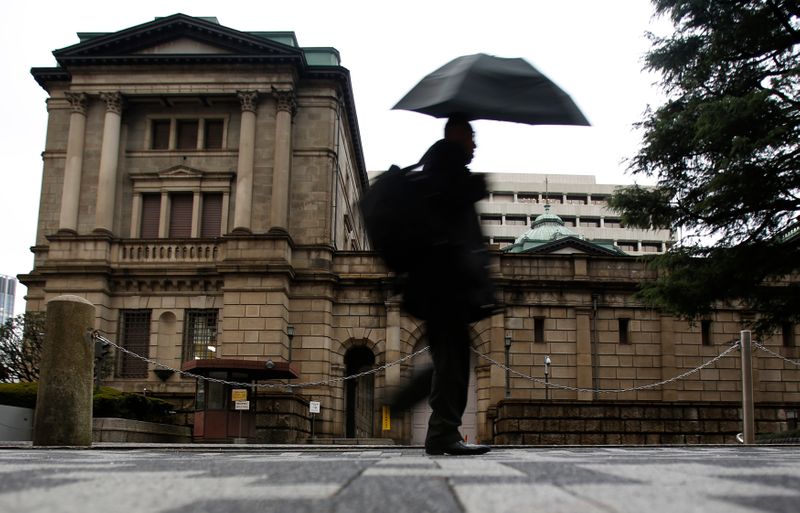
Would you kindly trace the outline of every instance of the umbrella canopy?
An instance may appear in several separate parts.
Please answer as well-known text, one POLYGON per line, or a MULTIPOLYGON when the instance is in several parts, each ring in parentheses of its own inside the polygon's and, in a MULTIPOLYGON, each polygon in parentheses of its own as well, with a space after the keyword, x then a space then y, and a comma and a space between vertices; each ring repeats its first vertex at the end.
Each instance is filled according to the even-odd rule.
POLYGON ((480 119, 517 122, 526 124, 567 125, 590 125, 569 95, 522 58, 503 58, 482 54, 476 54, 456 58, 425 77, 392 108, 414 111, 441 118, 459 114, 473 120, 480 119))

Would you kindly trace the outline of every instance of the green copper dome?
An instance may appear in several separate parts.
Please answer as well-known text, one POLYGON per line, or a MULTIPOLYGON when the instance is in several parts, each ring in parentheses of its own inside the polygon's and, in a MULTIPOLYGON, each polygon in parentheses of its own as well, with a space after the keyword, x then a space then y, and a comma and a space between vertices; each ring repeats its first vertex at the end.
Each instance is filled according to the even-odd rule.
POLYGON ((504 249, 510 253, 517 253, 524 252, 543 244, 567 237, 572 237, 583 240, 585 237, 565 226, 564 221, 557 215, 550 212, 550 204, 544 206, 545 212, 537 217, 531 224, 530 229, 522 235, 511 245, 504 249))

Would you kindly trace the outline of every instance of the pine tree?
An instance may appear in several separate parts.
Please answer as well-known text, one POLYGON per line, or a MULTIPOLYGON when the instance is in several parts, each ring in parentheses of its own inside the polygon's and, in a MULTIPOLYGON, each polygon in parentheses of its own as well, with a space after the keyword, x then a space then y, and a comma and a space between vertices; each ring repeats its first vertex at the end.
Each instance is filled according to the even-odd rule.
POLYGON ((655 188, 632 186, 619 189, 610 202, 629 226, 679 229, 689 235, 664 255, 653 259, 660 278, 642 286, 641 296, 652 305, 688 318, 699 318, 724 303, 742 304, 753 311, 756 331, 764 335, 782 323, 800 321, 800 237, 798 233, 800 206, 800 6, 796 0, 653 0, 657 15, 670 17, 675 33, 663 38, 650 35, 652 46, 645 59, 645 68, 658 73, 668 101, 656 109, 648 111, 639 126, 643 133, 642 147, 629 163, 632 174, 656 178, 655 188))

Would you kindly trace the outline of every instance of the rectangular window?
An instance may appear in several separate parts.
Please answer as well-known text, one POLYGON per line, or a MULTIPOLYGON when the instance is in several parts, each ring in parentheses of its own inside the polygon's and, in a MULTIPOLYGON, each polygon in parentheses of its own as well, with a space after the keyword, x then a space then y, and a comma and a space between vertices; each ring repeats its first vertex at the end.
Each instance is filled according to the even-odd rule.
POLYGON ((170 207, 169 238, 187 238, 191 237, 193 202, 193 193, 172 193, 170 196, 170 207))
POLYGON ((198 120, 177 120, 177 132, 176 136, 177 146, 178 149, 197 149, 197 138, 199 125, 198 120))
POLYGON ((217 329, 218 311, 215 309, 204 309, 202 310, 187 310, 185 322, 183 352, 183 361, 216 358, 217 348, 217 329))
POLYGON ((605 218, 604 221, 604 227, 607 228, 621 228, 621 223, 620 219, 616 218, 605 218))
POLYGON ((164 150, 169 149, 170 131, 171 121, 168 119, 164 120, 151 120, 151 148, 157 150, 164 150))
POLYGON ((560 195, 547 195, 542 197, 544 197, 545 203, 554 204, 562 204, 563 202, 563 196, 559 194, 560 195))
MULTIPOLYGON (((151 310, 122 310, 120 322, 120 338, 122 347, 144 358, 149 358, 150 330, 151 310)), ((123 378, 146 378, 148 371, 147 362, 134 356, 123 353, 119 362, 118 377, 123 378)))
POLYGON ((596 228, 600 227, 600 219, 598 218, 584 218, 582 217, 580 221, 580 226, 583 227, 589 227, 596 228))
POLYGON ((507 203, 513 202, 514 198, 514 193, 501 193, 493 193, 492 197, 492 201, 496 202, 500 202, 507 203))
POLYGON ((223 147, 224 120, 205 120, 204 143, 203 147, 206 149, 219 149, 223 147))
POLYGON ((569 204, 582 205, 587 204, 587 198, 586 196, 578 195, 567 195, 566 199, 566 203, 569 204))
POLYGON ((509 245, 514 243, 514 239, 512 238, 500 237, 495 237, 494 239, 494 243, 499 245, 501 249, 509 245))
POLYGON ((629 331, 629 318, 618 318, 618 328, 619 344, 630 344, 629 331))
POLYGON ((545 317, 534 317, 534 343, 545 343, 545 317))
POLYGON ((702 345, 712 345, 711 336, 711 330, 712 320, 701 320, 701 341, 702 345))
POLYGON ((140 237, 148 239, 151 238, 157 238, 159 235, 159 230, 161 203, 161 195, 157 193, 146 193, 142 195, 142 208, 140 230, 140 237))
POLYGON ((517 193, 517 202, 526 203, 538 203, 538 193, 517 193))
POLYGON ((599 205, 603 206, 607 204, 607 196, 597 195, 592 195, 591 198, 591 204, 594 205, 599 205))
POLYGON ((486 225, 502 225, 502 215, 481 215, 480 220, 481 224, 486 225))
POLYGON ((204 193, 202 196, 203 200, 201 218, 201 237, 219 237, 221 233, 222 203, 222 193, 204 193))
POLYGON ((523 215, 507 215, 505 219, 505 224, 515 226, 527 226, 527 217, 523 215))
POLYGON ((794 334, 794 328, 795 328, 793 323, 782 323, 782 339, 784 347, 795 347, 794 334))

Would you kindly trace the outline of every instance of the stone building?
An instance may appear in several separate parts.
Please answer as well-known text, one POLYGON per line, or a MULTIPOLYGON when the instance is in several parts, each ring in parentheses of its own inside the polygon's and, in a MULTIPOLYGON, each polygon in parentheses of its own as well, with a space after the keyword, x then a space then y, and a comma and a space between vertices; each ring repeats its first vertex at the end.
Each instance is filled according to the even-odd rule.
MULTIPOLYGON (((240 32, 208 19, 177 14, 117 32, 79 34, 80 43, 54 52, 57 67, 32 69, 35 80, 48 92, 49 121, 43 159, 43 183, 33 271, 19 278, 28 288, 28 310, 44 310, 47 300, 62 294, 77 294, 96 304, 96 327, 112 342, 163 366, 118 352, 114 372, 105 382, 126 391, 151 393, 175 401, 199 440, 246 438, 260 441, 303 442, 311 432, 310 400, 321 404, 313 424, 317 438, 391 438, 399 442, 417 441, 425 420, 424 408, 391 418, 391 429, 384 431, 380 408, 386 393, 408 378, 425 353, 351 381, 341 378, 401 360, 426 346, 421 323, 403 313, 389 273, 368 248, 355 203, 368 184, 349 74, 333 48, 302 48, 292 32, 240 32), (198 380, 175 371, 182 371, 257 387, 198 380)), ((598 433, 613 442, 625 425, 587 425, 598 414, 580 407, 603 407, 600 417, 622 412, 619 406, 696 408, 734 404, 740 395, 738 361, 730 356, 688 377, 654 388, 604 395, 590 389, 628 389, 681 375, 725 350, 751 314, 731 305, 722 307, 696 326, 646 307, 633 298, 639 282, 652 276, 644 261, 576 243, 529 253, 493 252, 493 272, 507 309, 473 326, 475 350, 499 363, 507 356, 514 372, 541 379, 544 357, 550 356, 549 382, 582 390, 554 389, 506 371, 476 355, 470 411, 465 418, 467 437, 504 443, 534 441, 532 429, 553 434, 552 442, 582 441, 565 433, 598 433), (550 404, 573 405, 546 426, 531 423, 550 404)), ((778 429, 800 402, 800 370, 764 354, 756 354, 757 402, 767 404, 770 429, 778 429)), ((796 326, 764 342, 787 358, 798 358, 796 326)), ((677 426, 676 431, 718 432, 720 419, 700 425, 677 426)))

